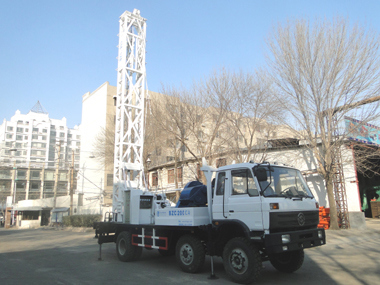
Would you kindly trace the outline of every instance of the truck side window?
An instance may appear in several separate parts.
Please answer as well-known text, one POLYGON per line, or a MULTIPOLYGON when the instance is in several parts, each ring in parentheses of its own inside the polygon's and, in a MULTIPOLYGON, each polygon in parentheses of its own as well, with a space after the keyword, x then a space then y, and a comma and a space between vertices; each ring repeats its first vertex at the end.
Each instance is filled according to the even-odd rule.
POLYGON ((224 194, 225 184, 225 178, 226 176, 225 172, 222 172, 218 173, 217 183, 216 194, 217 195, 222 195, 224 194))
POLYGON ((232 178, 232 195, 247 194, 251 196, 258 196, 259 194, 254 179, 253 179, 251 171, 248 169, 240 169, 238 170, 234 170, 231 172, 232 178))

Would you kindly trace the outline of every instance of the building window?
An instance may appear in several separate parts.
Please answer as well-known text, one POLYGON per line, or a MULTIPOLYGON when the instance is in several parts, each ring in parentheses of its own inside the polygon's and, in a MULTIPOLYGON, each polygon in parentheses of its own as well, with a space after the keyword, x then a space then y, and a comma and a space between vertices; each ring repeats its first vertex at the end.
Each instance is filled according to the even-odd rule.
POLYGON ((113 174, 107 174, 107 186, 113 186, 113 174))
POLYGON ((55 176, 55 173, 52 171, 45 171, 45 180, 54 180, 55 176))
POLYGON ((8 139, 12 139, 13 137, 13 135, 11 134, 6 134, 6 138, 8 139))
POLYGON ((62 126, 60 126, 60 130, 64 130, 64 127, 62 126))
POLYGON ((152 186, 158 186, 158 174, 159 173, 156 172, 152 173, 152 186))
POLYGON ((13 143, 8 141, 6 143, 6 147, 12 147, 13 143))
POLYGON ((38 135, 32 135, 32 139, 38 139, 38 135))
POLYGON ((31 171, 30 177, 32 177, 30 178, 34 180, 38 179, 36 180, 40 179, 40 171, 31 171))
POLYGON ((40 188, 40 182, 31 182, 30 184, 30 188, 29 190, 33 192, 39 192, 40 188))
POLYGON ((168 182, 169 184, 174 183, 174 169, 170 169, 169 171, 168 169, 168 182))
POLYGON ((37 128, 33 128, 33 133, 38 133, 39 129, 37 128))
POLYGON ((22 214, 22 220, 38 220, 39 218, 39 211, 23 211, 22 214))
POLYGON ((43 133, 47 133, 47 129, 43 129, 43 131, 42 129, 43 133))
POLYGON ((76 135, 76 139, 81 139, 81 136, 80 135, 76 135))
POLYGON ((49 182, 45 181, 44 184, 44 192, 53 192, 54 190, 54 182, 49 181, 51 182, 49 182))
POLYGON ((23 136, 21 135, 16 135, 16 140, 23 140, 23 136))
POLYGON ((174 161, 174 157, 172 156, 167 156, 166 159, 167 162, 174 161))
POLYGON ((76 146, 80 146, 80 142, 76 142, 76 146))
POLYGON ((64 133, 60 133, 60 136, 61 138, 66 136, 65 135, 64 133))
POLYGON ((24 140, 28 140, 28 136, 24 136, 24 140))
POLYGON ((13 127, 9 126, 7 127, 7 131, 13 131, 13 127))
POLYGON ((68 138, 72 138, 72 134, 68 134, 68 138))
POLYGON ((15 131, 19 132, 23 132, 24 131, 23 128, 17 127, 17 130, 15 131))

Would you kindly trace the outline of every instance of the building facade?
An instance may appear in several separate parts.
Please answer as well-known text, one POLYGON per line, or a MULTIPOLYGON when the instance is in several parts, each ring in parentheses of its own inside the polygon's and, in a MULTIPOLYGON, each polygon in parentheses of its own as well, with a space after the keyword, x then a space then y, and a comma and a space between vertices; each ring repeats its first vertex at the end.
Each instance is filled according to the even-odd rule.
POLYGON ((11 196, 13 204, 22 200, 48 198, 53 197, 55 190, 57 196, 69 195, 70 187, 75 185, 76 174, 71 175, 71 169, 75 170, 79 168, 81 142, 80 127, 76 126, 72 129, 67 127, 66 118, 62 118, 61 120, 49 118, 49 114, 45 111, 39 102, 38 102, 27 114, 22 114, 18 109, 8 122, 5 118, 0 126, 0 204, 3 209, 7 197, 11 196))
POLYGON ((114 137, 114 131, 115 109, 113 97, 116 95, 116 87, 110 85, 107 81, 93 92, 88 92, 82 96, 82 116, 81 127, 82 135, 78 182, 78 191, 93 199, 99 199, 100 203, 107 205, 112 205, 113 177, 113 143, 106 143, 106 137, 114 137), (107 153, 107 148, 111 148, 111 154, 107 153))

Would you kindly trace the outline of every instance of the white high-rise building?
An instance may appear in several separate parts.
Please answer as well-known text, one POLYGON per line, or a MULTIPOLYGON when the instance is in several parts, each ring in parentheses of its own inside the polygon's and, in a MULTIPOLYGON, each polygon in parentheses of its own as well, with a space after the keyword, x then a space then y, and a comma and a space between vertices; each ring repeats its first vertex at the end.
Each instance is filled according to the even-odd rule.
POLYGON ((59 174, 57 196, 67 195, 69 191, 69 171, 71 166, 74 165, 74 169, 79 169, 80 151, 80 131, 78 125, 71 129, 67 127, 66 118, 62 118, 61 120, 49 118, 49 114, 45 111, 39 102, 26 114, 22 114, 18 109, 8 122, 5 118, 0 126, 0 196, 13 196, 17 191, 17 196, 13 200, 35 199, 52 197, 54 188, 56 163, 59 161, 59 174))

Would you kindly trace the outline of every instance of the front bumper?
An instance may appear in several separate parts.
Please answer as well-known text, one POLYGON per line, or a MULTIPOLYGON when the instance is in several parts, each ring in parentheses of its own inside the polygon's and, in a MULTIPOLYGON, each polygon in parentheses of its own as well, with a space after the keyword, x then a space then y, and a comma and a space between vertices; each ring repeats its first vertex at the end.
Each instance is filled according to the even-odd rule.
POLYGON ((288 251, 292 251, 324 245, 326 240, 325 235, 324 229, 311 229, 307 230, 294 231, 286 232, 269 234, 265 235, 265 247, 267 254, 279 253, 288 251))

